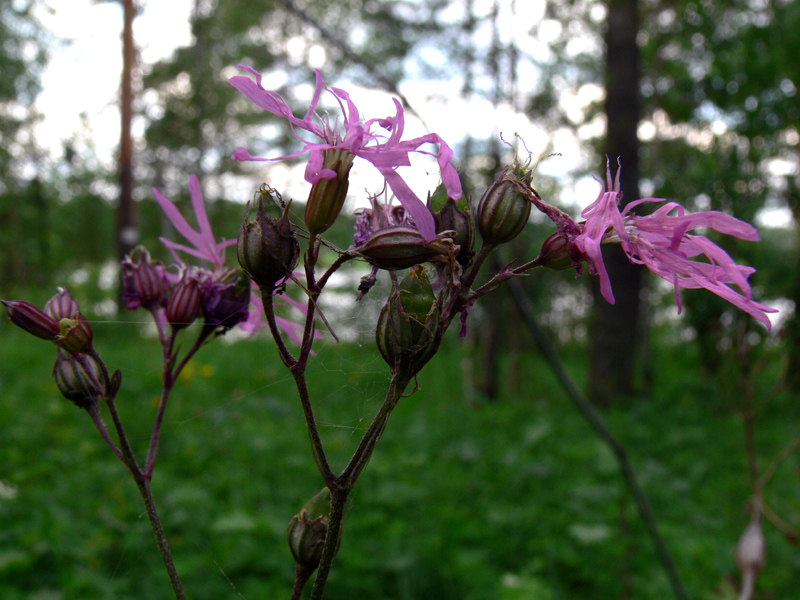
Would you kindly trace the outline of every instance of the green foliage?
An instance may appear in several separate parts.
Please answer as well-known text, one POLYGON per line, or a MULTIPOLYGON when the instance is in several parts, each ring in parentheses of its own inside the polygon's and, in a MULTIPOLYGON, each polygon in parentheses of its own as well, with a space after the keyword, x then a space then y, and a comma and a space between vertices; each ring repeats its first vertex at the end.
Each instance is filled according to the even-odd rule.
MULTIPOLYGON (((462 341, 453 335, 419 377, 420 391, 401 401, 373 459, 353 494, 345 525, 346 533, 328 588, 329 598, 470 599, 669 597, 668 585, 612 457, 564 398, 553 377, 534 354, 521 355, 527 383, 517 395, 490 404, 466 405, 460 388, 462 341)), ((169 407, 153 488, 188 597, 200 600, 240 597, 288 598, 293 578, 293 563, 285 541, 287 523, 320 485, 293 385, 265 337, 234 344, 216 343, 202 350, 183 375, 169 407)), ((123 467, 100 440, 88 417, 59 395, 49 375, 55 353, 47 343, 29 339, 3 321, 0 354, 0 590, 11 600, 35 597, 132 599, 166 597, 168 585, 137 491, 123 467)), ((653 396, 606 414, 612 428, 626 446, 652 502, 661 530, 694 597, 711 599, 735 580, 733 547, 747 520, 748 483, 741 424, 733 411, 738 405, 736 383, 720 387, 704 377, 691 350, 658 346, 653 396)), ((310 366, 310 387, 317 398, 318 418, 334 465, 343 465, 380 402, 389 375, 375 350, 325 342, 310 366)), ((97 346, 111 367, 123 370, 123 389, 117 401, 136 450, 144 452, 160 388, 156 340, 140 338, 135 313, 124 323, 94 323, 97 346)), ((762 466, 797 433, 789 396, 779 395, 760 412, 758 435, 762 466)), ((794 589, 793 548, 767 523, 768 563, 758 587, 776 597, 790 597, 794 589)), ((792 456, 767 488, 767 502, 796 529, 800 524, 794 500, 800 495, 792 456)), ((756 394, 764 398, 777 372, 773 360, 756 381, 756 394)), ((578 348, 569 362, 582 373, 578 348)))
POLYGON ((32 13, 32 2, 13 2, 9 0, 0 0, 0 71, 3 75, 0 79, 0 174, 4 175, 0 182, 0 194, 13 186, 12 182, 6 180, 7 171, 13 162, 20 159, 25 142, 18 138, 21 129, 31 124, 32 113, 30 108, 40 88, 40 74, 46 59, 46 52, 40 43, 43 36, 40 25, 32 13))

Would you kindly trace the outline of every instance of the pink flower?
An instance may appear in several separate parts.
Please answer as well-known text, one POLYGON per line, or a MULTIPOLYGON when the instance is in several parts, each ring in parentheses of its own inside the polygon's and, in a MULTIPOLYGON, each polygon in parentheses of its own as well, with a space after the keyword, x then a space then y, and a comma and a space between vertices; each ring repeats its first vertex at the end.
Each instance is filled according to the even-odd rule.
MULTIPOLYGON (((176 229, 192 246, 179 244, 163 237, 159 238, 173 253, 182 266, 186 264, 175 250, 180 250, 190 255, 210 261, 214 266, 214 272, 207 272, 207 282, 203 289, 207 296, 204 300, 217 309, 224 284, 219 279, 226 280, 231 271, 225 263, 225 249, 237 243, 236 239, 216 241, 205 209, 199 181, 193 174, 190 178, 190 193, 199 231, 193 229, 175 205, 154 188, 154 193, 159 204, 176 229)), ((254 334, 259 328, 268 326, 263 317, 263 306, 257 289, 252 285, 249 302, 251 309, 247 318, 236 321, 239 327, 254 334)), ((275 317, 278 325, 290 339, 300 343, 303 326, 281 317, 275 317)), ((305 315, 307 310, 306 305, 284 294, 276 302, 276 306, 287 304, 295 307, 305 315)), ((317 337, 321 337, 320 332, 315 332, 317 337)))
POLYGON ((190 196, 199 228, 199 232, 193 229, 173 203, 161 194, 159 190, 153 188, 154 194, 162 209, 170 220, 175 228, 187 241, 191 243, 192 247, 176 243, 163 237, 159 238, 172 252, 178 261, 183 265, 184 262, 175 250, 180 250, 196 257, 210 261, 216 269, 221 269, 225 263, 225 248, 237 243, 235 239, 229 240, 222 239, 219 243, 215 240, 205 208, 199 181, 193 174, 190 178, 190 196))
MULTIPOLYGON (((263 304, 259 290, 253 289, 251 293, 250 304, 253 309, 249 312, 249 316, 247 320, 238 325, 245 331, 251 332, 251 336, 255 334, 260 328, 266 328, 269 326, 264 317, 263 304)), ((302 336, 304 328, 303 324, 296 323, 283 317, 276 315, 276 322, 279 328, 283 330, 287 337, 298 344, 302 344, 302 336)), ((300 311, 303 315, 307 314, 307 306, 303 303, 296 300, 285 294, 280 297, 281 301, 276 298, 275 306, 278 307, 285 303, 292 306, 300 311)), ((314 330, 314 339, 320 339, 323 337, 320 331, 314 330)), ((312 350, 312 355, 316 354, 312 350)))
POLYGON ((321 143, 309 142, 298 137, 304 144, 302 149, 286 157, 271 159, 251 156, 247 150, 240 148, 231 155, 234 160, 280 160, 310 152, 305 172, 305 180, 314 185, 321 179, 332 179, 337 175, 330 169, 323 168, 325 150, 337 149, 349 152, 368 161, 376 167, 427 240, 435 238, 435 224, 432 216, 426 207, 397 172, 397 167, 411 165, 409 156, 411 152, 429 153, 418 148, 425 143, 439 144, 437 157, 443 181, 450 197, 457 200, 461 197, 461 184, 455 169, 450 162, 454 153, 439 135, 432 133, 409 140, 402 140, 404 129, 404 108, 395 98, 396 115, 383 118, 373 118, 362 122, 359 111, 345 90, 326 86, 319 71, 317 71, 315 92, 308 110, 302 119, 295 116, 287 104, 279 94, 264 89, 261 84, 261 75, 250 66, 238 65, 256 77, 254 81, 246 76, 234 76, 228 81, 257 105, 271 113, 286 119, 293 126, 307 131, 322 139, 321 143), (344 132, 339 133, 337 118, 332 122, 328 117, 315 114, 323 89, 332 94, 341 108, 344 132))
POLYGON ((772 326, 766 314, 778 311, 755 301, 747 278, 756 270, 751 267, 739 265, 721 248, 704 236, 689 234, 691 230, 703 227, 749 241, 756 241, 760 239, 754 227, 729 215, 715 211, 687 214, 682 206, 674 202, 666 203, 651 214, 642 216, 631 213, 632 208, 646 202, 663 202, 663 199, 647 198, 631 202, 620 212, 619 172, 613 186, 608 172, 608 185, 610 191, 602 190, 597 200, 580 213, 586 219, 581 232, 571 242, 590 263, 590 268, 600 277, 602 294, 609 303, 615 303, 610 281, 602 259, 601 244, 619 242, 631 262, 644 265, 650 270, 675 286, 676 301, 681 311, 680 288, 692 289, 705 288, 756 318, 768 328, 772 326), (707 261, 691 260, 702 255, 707 261))

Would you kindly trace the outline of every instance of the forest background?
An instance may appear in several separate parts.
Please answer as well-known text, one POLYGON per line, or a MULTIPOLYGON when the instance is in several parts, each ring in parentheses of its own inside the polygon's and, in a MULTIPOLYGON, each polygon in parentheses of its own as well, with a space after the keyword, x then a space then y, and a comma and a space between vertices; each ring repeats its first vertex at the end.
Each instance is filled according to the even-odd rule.
MULTIPOLYGON (((157 237, 172 234, 149 189, 154 186, 188 207, 188 177, 200 176, 217 236, 235 237, 245 202, 264 180, 301 200, 305 191, 297 169, 236 164, 227 157, 238 145, 280 156, 293 150, 290 133, 247 107, 225 81, 237 63, 252 64, 292 103, 307 100, 315 66, 331 84, 394 94, 451 143, 467 187, 481 190, 509 160, 517 131, 538 160, 535 187, 575 216, 600 190, 588 177, 602 175, 606 156, 621 157, 625 198, 664 197, 696 210, 721 210, 758 225, 763 240, 757 244, 718 240, 738 261, 758 268, 753 280, 757 299, 780 309, 771 334, 708 292, 684 292, 680 317, 670 287, 632 271, 613 275, 617 307, 604 305, 587 277, 575 281, 570 273, 529 276, 523 282, 538 322, 624 445, 649 495, 663 536, 693 598, 730 598, 738 587, 733 549, 747 522, 754 486, 766 483, 768 561, 758 585, 760 597, 791 598, 799 567, 796 544, 800 521, 796 403, 800 379, 800 342, 798 256, 800 77, 800 7, 790 1, 559 1, 544 3, 453 1, 219 2, 195 0, 190 16, 192 42, 153 64, 137 59, 135 36, 130 41, 119 106, 133 126, 116 150, 99 147, 89 126, 55 146, 39 143, 41 73, 59 43, 40 24, 49 3, 1 0, 0 13, 0 297, 43 301, 65 283, 114 345, 102 350, 127 371, 132 418, 142 414, 142 438, 158 387, 157 357, 136 317, 116 310, 117 258, 138 242, 168 261, 157 237)), ((613 457, 570 405, 521 321, 512 297, 498 294, 472 312, 469 338, 452 338, 419 379, 422 390, 400 407, 356 495, 347 534, 328 592, 330 598, 663 598, 670 588, 613 457)), ((267 339, 260 337, 210 347, 194 361, 175 397, 159 476, 173 549, 190 598, 287 597, 294 573, 283 540, 286 524, 319 485, 294 397, 267 339)), ((158 559, 134 491, 79 413, 57 395, 46 349, 30 344, 3 319, 0 327, 0 588, 4 598, 162 598, 158 559)), ((345 344, 320 343, 314 367, 328 435, 344 456, 373 408, 386 374, 371 342, 377 306, 353 304, 353 281, 342 283, 338 321, 347 332, 345 344)), ((551 229, 541 220, 513 244, 520 255, 534 255, 551 229)), ((140 8, 120 3, 119 32, 140 8)), ((344 248, 353 230, 341 222, 333 233, 344 248)))

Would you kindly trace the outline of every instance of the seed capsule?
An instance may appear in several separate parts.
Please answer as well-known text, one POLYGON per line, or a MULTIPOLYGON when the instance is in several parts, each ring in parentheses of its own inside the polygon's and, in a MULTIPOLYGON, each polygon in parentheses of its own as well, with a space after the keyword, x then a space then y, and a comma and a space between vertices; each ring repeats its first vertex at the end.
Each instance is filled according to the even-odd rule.
POLYGON ((526 192, 530 187, 531 173, 512 167, 508 166, 484 194, 480 201, 477 211, 477 227, 485 243, 495 245, 506 243, 518 236, 528 222, 531 211, 531 203, 527 197, 526 192))
POLYGON ((288 527, 287 534, 289 546, 297 564, 313 569, 317 567, 320 561, 328 530, 331 497, 330 490, 326 487, 307 502, 297 515, 293 517, 288 527))
POLYGON ((80 408, 86 408, 97 401, 104 394, 101 382, 103 376, 101 367, 93 357, 86 354, 74 355, 59 349, 53 373, 56 384, 63 396, 74 403, 80 408))
POLYGON ((417 265, 400 283, 390 295, 380 314, 376 331, 376 342, 382 356, 392 369, 408 369, 412 375, 417 373, 435 353, 440 341, 441 311, 425 269, 417 265))
POLYGON ((240 229, 237 246, 237 254, 241 267, 263 292, 272 292, 278 282, 286 278, 296 266, 300 251, 299 244, 296 239, 288 215, 290 201, 286 206, 280 219, 270 217, 264 207, 263 198, 260 198, 255 215, 251 219, 249 201, 246 207, 244 220, 240 229))
POLYGON ((416 228, 405 225, 397 225, 378 230, 363 244, 356 248, 357 253, 372 265, 382 269, 391 270, 405 269, 438 258, 447 256, 447 243, 437 239, 428 242, 416 228))

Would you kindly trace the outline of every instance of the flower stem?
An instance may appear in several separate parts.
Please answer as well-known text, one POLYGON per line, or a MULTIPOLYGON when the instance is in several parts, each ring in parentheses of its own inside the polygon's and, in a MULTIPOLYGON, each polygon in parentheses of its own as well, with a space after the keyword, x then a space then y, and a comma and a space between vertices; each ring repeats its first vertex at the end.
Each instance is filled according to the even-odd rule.
MULTIPOLYGON (((147 479, 151 479, 158 453, 160 442, 160 434, 167 405, 171 392, 180 373, 192 357, 199 349, 213 330, 204 327, 192 346, 178 365, 174 367, 174 360, 177 354, 165 353, 162 379, 163 383, 161 397, 153 427, 145 463, 144 474, 147 479)), ((170 353, 172 346, 170 342, 170 353)))
POLYGON ((273 298, 272 290, 261 290, 262 296, 262 305, 269 328, 278 349, 282 361, 286 367, 290 369, 296 364, 297 360, 288 349, 283 339, 275 318, 273 298))
POLYGON ((389 417, 400 399, 411 378, 404 374, 396 373, 392 378, 387 394, 381 407, 371 423, 345 469, 337 479, 344 488, 352 489, 359 475, 371 457, 376 445, 382 434, 389 417))
POLYGON ((565 392, 587 422, 595 432, 612 450, 617 460, 624 479, 633 497, 656 552, 669 579, 674 596, 679 600, 688 600, 690 597, 678 572, 675 564, 658 529, 657 523, 650 502, 633 469, 625 449, 612 433, 597 410, 581 392, 566 370, 554 347, 536 323, 533 309, 519 282, 512 280, 508 283, 512 296, 528 330, 532 335, 565 392))
POLYGON ((111 415, 119 441, 119 448, 111 439, 101 418, 97 406, 93 406, 88 411, 102 437, 120 459, 128 468, 141 494, 156 540, 160 553, 174 592, 176 600, 186 600, 178 574, 174 564, 149 485, 149 476, 139 467, 128 439, 115 403, 116 389, 109 392, 109 384, 111 380, 106 366, 97 352, 92 349, 91 353, 101 366, 105 382, 106 395, 104 399, 111 415))
POLYGON ((86 408, 86 409, 97 428, 102 438, 120 460, 126 464, 126 460, 121 451, 109 435, 106 425, 103 421, 97 404, 93 403, 86 408))
POLYGON ((395 373, 390 383, 389 389, 382 405, 363 437, 357 449, 344 470, 329 487, 331 494, 331 508, 327 535, 317 574, 311 594, 311 600, 321 600, 333 560, 338 550, 344 517, 344 509, 348 495, 355 485, 356 481, 371 457, 384 430, 390 414, 396 406, 411 378, 405 373, 395 373))
POLYGON ((145 505, 146 509, 160 553, 174 592, 176 600, 186 600, 182 585, 173 561, 168 545, 156 508, 154 499, 151 492, 148 479, 143 476, 139 477, 134 477, 145 505))
POLYGON ((328 529, 322 555, 313 587, 311 593, 311 600, 322 600, 325 588, 333 560, 338 550, 341 536, 345 504, 350 490, 335 488, 331 490, 331 508, 328 529))
POLYGON ((314 571, 314 569, 298 564, 296 567, 296 572, 295 581, 292 593, 291 600, 300 600, 307 583, 314 571))
POLYGON ((313 456, 316 463, 325 483, 330 487, 334 484, 336 478, 331 468, 326 456, 321 438, 317 425, 305 377, 305 371, 304 366, 299 363, 290 369, 294 378, 306 422, 311 443, 313 456))
MULTIPOLYGON (((326 485, 331 485, 336 478, 328 462, 316 422, 305 376, 305 370, 306 364, 304 360, 298 360, 290 353, 283 340, 275 318, 272 293, 263 293, 262 302, 266 319, 279 351, 282 360, 294 378, 306 421, 312 446, 312 450, 315 461, 326 485)), ((313 335, 311 328, 307 327, 304 335, 313 335)), ((310 306, 308 310, 314 310, 310 306)), ((304 346, 306 341, 304 336, 304 346)))

